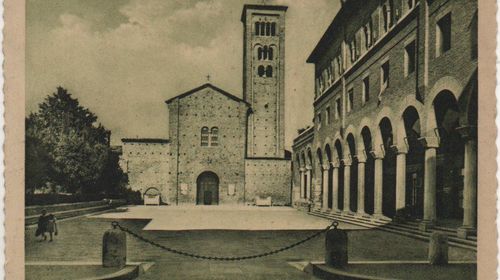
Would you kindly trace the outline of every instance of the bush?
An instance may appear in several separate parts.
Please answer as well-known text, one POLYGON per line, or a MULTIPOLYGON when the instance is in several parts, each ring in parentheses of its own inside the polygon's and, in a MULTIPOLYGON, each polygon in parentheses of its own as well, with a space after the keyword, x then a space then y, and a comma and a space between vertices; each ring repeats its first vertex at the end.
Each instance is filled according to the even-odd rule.
POLYGON ((48 205, 66 203, 72 203, 94 201, 99 201, 105 198, 110 198, 100 194, 76 194, 72 195, 52 193, 46 194, 25 194, 25 206, 42 205, 48 205))
POLYGON ((141 205, 144 203, 140 191, 135 191, 128 189, 125 191, 125 195, 124 197, 129 205, 141 205))

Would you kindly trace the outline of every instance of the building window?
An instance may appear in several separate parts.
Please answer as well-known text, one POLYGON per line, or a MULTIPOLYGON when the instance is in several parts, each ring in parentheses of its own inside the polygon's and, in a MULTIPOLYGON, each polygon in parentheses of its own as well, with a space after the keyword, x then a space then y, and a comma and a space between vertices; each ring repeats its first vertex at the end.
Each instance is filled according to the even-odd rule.
POLYGON ((369 78, 368 76, 363 79, 362 90, 362 103, 364 104, 369 101, 370 91, 370 87, 369 78))
POLYGON ((257 37, 260 33, 260 22, 255 22, 255 35, 257 35, 257 37))
POLYGON ((262 60, 263 58, 263 51, 262 47, 258 47, 258 60, 262 60))
POLYGON ((326 106, 325 115, 325 122, 326 124, 330 124, 331 118, 331 110, 329 106, 327 108, 326 106))
POLYGON ((268 65, 266 68, 266 77, 272 77, 273 75, 273 70, 272 66, 268 65))
POLYGON ((381 92, 382 92, 387 88, 389 87, 389 76, 390 74, 389 61, 386 61, 381 67, 381 92))
POLYGON ((357 58, 356 53, 356 45, 357 43, 355 37, 349 44, 350 52, 350 56, 351 62, 355 62, 357 58))
POLYGON ((271 36, 275 36, 276 34, 276 23, 272 22, 274 23, 271 23, 271 36))
POLYGON ((452 22, 451 17, 451 13, 449 13, 442 18, 437 22, 436 31, 436 57, 438 57, 445 52, 451 49, 451 24, 452 22))
POLYGON ((404 59, 405 63, 405 76, 407 76, 412 73, 415 72, 416 64, 416 42, 412 40, 405 48, 405 55, 404 59))
POLYGON ((259 77, 263 77, 265 74, 265 70, 264 66, 260 65, 259 67, 258 65, 258 73, 257 73, 259 77))
POLYGON ((274 48, 270 47, 268 49, 268 60, 273 60, 273 49, 274 48))
POLYGON ((201 146, 209 146, 209 131, 208 127, 203 127, 201 130, 201 146))
POLYGON ((353 107, 354 97, 354 89, 352 88, 348 90, 347 107, 347 112, 348 112, 352 111, 353 107))
POLYGON ((218 146, 218 129, 217 127, 213 127, 211 128, 210 137, 210 146, 218 146))
POLYGON ((262 22, 260 24, 260 34, 261 36, 265 36, 265 24, 266 23, 262 22))
POLYGON ((336 98, 335 105, 335 117, 337 120, 340 116, 341 112, 341 101, 339 97, 337 100, 336 98))
POLYGON ((316 120, 317 122, 317 129, 319 130, 321 126, 322 122, 321 121, 321 113, 318 113, 317 116, 316 120))

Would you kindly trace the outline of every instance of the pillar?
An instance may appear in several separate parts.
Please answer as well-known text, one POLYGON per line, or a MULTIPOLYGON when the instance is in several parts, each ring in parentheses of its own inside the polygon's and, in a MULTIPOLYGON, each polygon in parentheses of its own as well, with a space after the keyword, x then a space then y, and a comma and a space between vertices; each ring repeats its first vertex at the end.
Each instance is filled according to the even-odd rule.
POLYGON ((332 198, 333 196, 332 203, 332 210, 337 211, 339 210, 338 205, 338 187, 339 179, 338 181, 339 171, 339 164, 337 163, 332 163, 332 169, 333 167, 332 174, 332 198))
POLYGON ((311 176, 312 172, 311 173, 312 168, 309 166, 307 167, 306 168, 307 179, 306 186, 306 197, 309 201, 311 198, 311 190, 312 180, 311 176))
POLYGON ((344 164, 344 205, 343 210, 346 212, 351 212, 350 203, 350 176, 352 161, 349 157, 349 159, 345 159, 343 160, 344 164))
POLYGON ((322 192, 322 208, 323 210, 327 210, 328 208, 328 199, 329 195, 328 191, 329 175, 329 165, 323 165, 323 169, 322 192))
POLYGON ((374 207, 374 211, 373 215, 376 216, 383 216, 383 211, 382 213, 383 205, 383 157, 378 156, 374 156, 374 207))
POLYGON ((425 148, 425 155, 424 178, 424 209, 423 220, 420 225, 420 229, 424 231, 431 227, 435 224, 437 216, 436 215, 436 150, 439 145, 438 139, 435 137, 424 137, 419 139, 425 148))
POLYGON ((401 214, 401 211, 404 211, 406 206, 406 151, 398 151, 396 161, 396 215, 401 214))
POLYGON ((305 196, 304 188, 305 186, 305 170, 304 168, 300 168, 300 198, 304 198, 305 196))
POLYGON ((461 134, 465 142, 464 161, 464 179, 463 202, 463 224, 457 231, 457 236, 464 239, 476 232, 477 222, 477 141, 476 137, 477 137, 476 127, 467 126, 458 128, 458 130, 461 134))
POLYGON ((358 155, 357 157, 358 161, 358 185, 357 183, 358 190, 357 205, 358 203, 357 212, 360 216, 365 214, 364 206, 365 206, 364 198, 365 200, 365 170, 366 156, 362 156, 358 155))

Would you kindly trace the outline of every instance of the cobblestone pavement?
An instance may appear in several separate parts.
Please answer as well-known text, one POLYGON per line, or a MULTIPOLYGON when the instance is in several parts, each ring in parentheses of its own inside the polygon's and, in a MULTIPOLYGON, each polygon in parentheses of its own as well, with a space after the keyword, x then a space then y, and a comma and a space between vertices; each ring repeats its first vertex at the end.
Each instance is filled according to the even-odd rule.
MULTIPOLYGON (((172 254, 128 237, 128 261, 146 261, 156 263, 141 279, 314 279, 288 263, 306 260, 322 260, 324 247, 324 234, 317 238, 288 251, 279 254, 250 261, 228 262, 202 261, 172 254)), ((232 256, 254 254, 279 248, 301 239, 315 231, 311 230, 284 230, 262 231, 221 230, 167 231, 143 230, 150 220, 139 219, 119 220, 119 223, 159 243, 190 252, 209 255, 232 256)), ((111 219, 81 218, 59 222, 59 234, 53 243, 37 241, 34 236, 35 228, 27 228, 25 232, 26 260, 31 262, 44 261, 100 261, 101 255, 102 234, 109 228, 111 219)), ((352 229, 349 233, 349 255, 351 260, 425 260, 427 253, 427 243, 417 240, 376 230, 360 230, 352 229)), ((450 260, 475 260, 476 256, 474 252, 456 248, 450 248, 450 260)))

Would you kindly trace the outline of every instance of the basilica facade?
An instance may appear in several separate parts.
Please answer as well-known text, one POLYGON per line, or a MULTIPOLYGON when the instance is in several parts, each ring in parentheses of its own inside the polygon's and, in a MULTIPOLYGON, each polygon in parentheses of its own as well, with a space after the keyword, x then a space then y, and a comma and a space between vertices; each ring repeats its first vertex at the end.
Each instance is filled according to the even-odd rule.
POLYGON ((284 54, 285 14, 288 7, 271 5, 244 5, 242 16, 244 45, 243 70, 243 94, 242 99, 212 84, 208 83, 176 96, 166 101, 169 114, 169 139, 123 138, 121 164, 128 177, 130 189, 141 191, 146 203, 214 205, 223 204, 248 204, 287 205, 291 204, 291 153, 284 150, 284 54))

